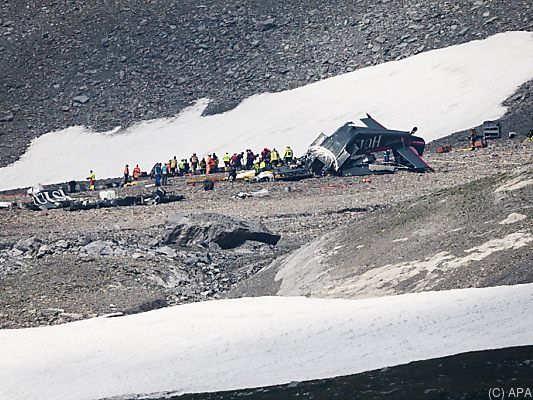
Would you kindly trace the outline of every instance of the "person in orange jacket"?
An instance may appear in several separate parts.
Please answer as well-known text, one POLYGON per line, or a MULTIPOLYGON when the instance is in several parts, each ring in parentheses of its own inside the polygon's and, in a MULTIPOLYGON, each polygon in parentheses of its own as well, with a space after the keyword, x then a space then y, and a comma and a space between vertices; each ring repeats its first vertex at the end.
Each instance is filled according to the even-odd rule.
POLYGON ((212 166, 213 166, 213 160, 210 154, 207 156, 206 165, 206 174, 210 174, 212 166))
POLYGON ((141 172, 139 165, 137 164, 133 171, 133 180, 138 180, 139 177, 141 172))

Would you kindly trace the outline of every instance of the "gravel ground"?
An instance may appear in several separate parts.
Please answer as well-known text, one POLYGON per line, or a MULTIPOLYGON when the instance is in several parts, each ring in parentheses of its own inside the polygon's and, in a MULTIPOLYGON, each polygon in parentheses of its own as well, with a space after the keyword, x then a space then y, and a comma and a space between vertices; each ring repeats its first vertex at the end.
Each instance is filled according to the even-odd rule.
MULTIPOLYGON (((475 151, 459 151, 446 154, 429 153, 426 158, 436 169, 436 173, 418 174, 406 172, 371 177, 371 183, 363 183, 361 178, 330 177, 293 182, 278 182, 254 184, 219 182, 211 192, 186 184, 183 178, 174 178, 168 190, 185 195, 182 202, 154 206, 128 207, 71 212, 60 210, 38 212, 22 209, 0 210, 0 327, 16 327, 52 324, 114 312, 132 313, 175 304, 219 298, 232 290, 238 292, 242 283, 279 257, 351 221, 365 221, 371 215, 383 213, 404 201, 410 201, 446 188, 469 182, 498 173, 510 172, 522 165, 531 163, 533 146, 516 141, 502 140, 491 142, 489 148, 475 151), (260 222, 270 231, 281 235, 281 241, 275 246, 250 241, 235 249, 222 250, 213 245, 184 248, 177 246, 162 246, 158 241, 164 231, 167 218, 178 213, 199 213, 212 212, 260 222), (238 199, 233 196, 240 191, 253 192, 267 188, 269 197, 238 199)), ((120 196, 151 190, 142 184, 136 187, 117 190, 120 196)), ((261 294, 259 285, 254 289, 246 286, 249 295, 261 294)))
MULTIPOLYGON (((505 174, 497 174, 475 180, 457 176, 459 185, 425 193, 418 198, 364 216, 323 235, 285 257, 281 257, 263 271, 233 290, 233 295, 271 295, 357 298, 382 296, 423 291, 529 283, 533 281, 532 263, 533 231, 533 170, 531 162, 531 148, 523 154, 525 164, 505 174)), ((448 164, 461 161, 447 159, 448 164)), ((488 163, 484 168, 492 168, 488 163)))

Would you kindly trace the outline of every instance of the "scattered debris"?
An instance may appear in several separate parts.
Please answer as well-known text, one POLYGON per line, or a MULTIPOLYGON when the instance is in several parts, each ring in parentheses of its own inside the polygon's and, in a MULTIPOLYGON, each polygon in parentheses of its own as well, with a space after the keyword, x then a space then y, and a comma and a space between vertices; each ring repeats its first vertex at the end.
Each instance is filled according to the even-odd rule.
POLYGON ((483 124, 482 129, 483 135, 485 139, 494 139, 501 138, 501 125, 499 121, 484 121, 483 124))
POLYGON ((436 148, 436 152, 439 153, 448 153, 452 151, 452 145, 448 144, 446 145, 439 146, 436 148))
POLYGON ((26 204, 27 208, 37 211, 51 209, 64 209, 68 211, 73 211, 127 206, 142 205, 154 205, 174 202, 183 200, 184 196, 180 195, 168 194, 163 188, 159 188, 154 192, 148 195, 128 196, 121 198, 116 198, 116 193, 111 190, 100 192, 100 200, 84 199, 75 199, 65 194, 62 189, 32 191, 33 203, 26 204))
POLYGON ((33 190, 31 194, 33 198, 33 204, 29 205, 29 208, 36 210, 43 210, 60 208, 64 208, 68 206, 74 199, 64 193, 63 189, 56 189, 54 190, 43 190, 37 191, 33 190))
POLYGON ((273 171, 264 171, 262 172, 261 172, 250 181, 255 182, 261 182, 270 181, 274 180, 274 175, 273 171))
POLYGON ((112 200, 116 199, 116 192, 112 190, 105 190, 99 192, 99 196, 101 200, 112 200))
POLYGON ((240 192, 238 193, 233 197, 242 199, 247 198, 261 198, 266 197, 270 195, 270 192, 266 189, 261 189, 261 190, 254 192, 240 192))

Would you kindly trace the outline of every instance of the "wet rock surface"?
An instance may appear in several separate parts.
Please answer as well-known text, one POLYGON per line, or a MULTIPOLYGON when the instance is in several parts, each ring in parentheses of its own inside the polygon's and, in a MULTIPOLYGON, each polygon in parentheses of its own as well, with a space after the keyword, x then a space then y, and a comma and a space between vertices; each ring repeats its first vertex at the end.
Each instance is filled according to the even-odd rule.
MULTIPOLYGON (((94 1, 86 2, 3 2, 0 6, 0 89, 0 167, 12 163, 23 153, 30 140, 47 132, 75 125, 84 125, 99 131, 128 126, 141 120, 175 115, 192 101, 206 97, 214 100, 206 112, 215 113, 233 108, 243 99, 256 93, 281 91, 382 62, 397 60, 425 51, 487 37, 498 32, 531 29, 533 6, 529 0, 443 2, 439 1, 301 1, 206 1, 201 4, 194 1, 137 0, 125 2, 94 1)), ((520 114, 531 122, 529 109, 522 106, 520 114)))
POLYGON ((327 399, 380 400, 390 398, 401 400, 426 399, 431 400, 485 400, 489 398, 489 391, 494 388, 501 389, 490 393, 506 393, 509 398, 517 397, 517 391, 522 389, 521 396, 530 386, 530 378, 533 373, 533 346, 518 347, 459 354, 447 357, 415 362, 403 365, 347 376, 303 382, 293 382, 283 385, 214 393, 188 394, 176 397, 149 397, 154 399, 193 400, 224 400, 243 399, 266 400, 289 399, 327 399))

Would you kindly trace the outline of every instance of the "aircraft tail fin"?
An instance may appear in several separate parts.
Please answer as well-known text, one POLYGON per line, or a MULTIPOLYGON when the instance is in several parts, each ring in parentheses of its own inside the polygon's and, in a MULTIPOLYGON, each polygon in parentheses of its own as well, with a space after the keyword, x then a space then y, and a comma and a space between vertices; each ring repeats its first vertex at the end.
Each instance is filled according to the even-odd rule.
POLYGON ((413 169, 419 172, 434 171, 432 167, 420 156, 414 147, 410 146, 403 146, 395 150, 410 164, 413 169))

